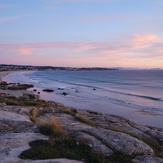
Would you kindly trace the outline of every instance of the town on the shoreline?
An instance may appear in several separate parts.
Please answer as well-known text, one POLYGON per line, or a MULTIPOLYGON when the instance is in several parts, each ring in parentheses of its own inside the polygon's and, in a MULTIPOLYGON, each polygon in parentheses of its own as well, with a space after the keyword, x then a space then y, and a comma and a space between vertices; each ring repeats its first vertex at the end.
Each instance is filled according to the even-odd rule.
POLYGON ((39 66, 23 65, 16 65, 4 64, 0 64, 0 71, 39 71, 54 70, 64 70, 71 71, 86 70, 119 70, 115 68, 107 68, 95 67, 91 67, 85 68, 87 67, 82 68, 72 67, 62 67, 46 66, 39 66))

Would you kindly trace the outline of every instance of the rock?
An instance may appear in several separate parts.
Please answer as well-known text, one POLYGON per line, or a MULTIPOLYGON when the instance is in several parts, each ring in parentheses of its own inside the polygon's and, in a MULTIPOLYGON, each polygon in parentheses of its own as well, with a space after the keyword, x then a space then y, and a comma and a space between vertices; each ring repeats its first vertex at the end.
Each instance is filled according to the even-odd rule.
POLYGON ((142 155, 144 156, 137 156, 134 160, 133 158, 132 162, 137 163, 163 163, 163 159, 159 157, 146 155, 142 155))
POLYGON ((95 88, 92 90, 97 90, 95 88))
POLYGON ((39 139, 43 139, 45 140, 48 138, 38 133, 32 133, 28 132, 30 133, 13 133, 0 135, 0 158, 2 163, 14 163, 21 162, 21 163, 25 162, 18 157, 22 151, 29 149, 29 145, 28 143, 35 140, 39 139))
POLYGON ((19 99, 24 100, 38 100, 40 96, 36 94, 24 93, 23 92, 23 96, 20 96, 19 99))
POLYGON ((72 160, 63 158, 59 158, 57 159, 52 159, 44 160, 40 160, 30 161, 32 160, 28 161, 23 161, 23 163, 85 163, 82 161, 72 160))
POLYGON ((6 106, 6 103, 0 103, 0 106, 6 106))
POLYGON ((145 154, 154 155, 154 152, 152 148, 143 142, 127 134, 120 132, 113 131, 109 130, 101 129, 97 129, 93 128, 92 130, 88 129, 85 131, 91 135, 95 135, 93 136, 97 138, 98 139, 103 140, 108 146, 117 151, 124 153, 128 155, 139 154, 145 154))
MULTIPOLYGON (((63 124, 64 122, 64 127, 67 129, 71 129, 71 131, 75 132, 79 132, 86 133, 90 136, 92 136, 96 139, 101 140, 102 142, 113 150, 121 152, 127 154, 127 155, 142 154, 154 155, 154 152, 152 148, 148 145, 142 141, 136 138, 122 132, 113 131, 108 129, 104 129, 100 127, 97 128, 89 126, 87 123, 83 123, 78 121, 75 121, 72 116, 68 115, 63 116, 62 114, 62 118, 60 115, 60 119, 63 124)), ((102 115, 99 115, 99 117, 102 117, 102 115)), ((56 116, 59 117, 59 115, 56 116)), ((98 116, 97 114, 96 116, 98 116)), ((105 123, 107 123, 106 121, 105 123)), ((87 113, 88 115, 88 112, 87 113)))
POLYGON ((43 89, 44 92, 54 92, 54 90, 50 89, 43 89))
POLYGON ((163 129, 160 129, 155 127, 147 126, 139 125, 135 125, 135 129, 136 128, 148 135, 152 136, 151 137, 155 139, 163 146, 163 129))
POLYGON ((0 81, 0 89, 5 90, 7 89, 8 83, 6 81, 2 81, 1 83, 0 81))
POLYGON ((65 96, 69 94, 65 92, 64 92, 61 94, 65 96))
POLYGON ((1 85, 7 85, 9 84, 5 81, 2 81, 0 84, 1 85))
POLYGON ((98 151, 105 155, 105 156, 109 156, 113 154, 113 151, 110 149, 104 144, 100 141, 94 137, 88 134, 80 132, 79 131, 76 135, 77 138, 80 138, 87 141, 89 144, 89 146, 91 146, 93 150, 98 151))
POLYGON ((14 120, 18 121, 21 121, 30 122, 29 117, 30 116, 26 116, 11 112, 5 111, 0 110, 0 120, 7 120, 12 121, 10 120, 16 121, 14 120))
POLYGON ((6 120, 0 120, 0 133, 17 133, 26 132, 30 132, 34 131, 34 128, 35 124, 30 122, 24 121, 7 120, 6 120))
MULTIPOLYGON (((163 157, 163 151, 162 147, 163 141, 163 129, 158 128, 144 125, 133 122, 125 118, 118 116, 111 115, 93 111, 79 109, 74 111, 74 109, 67 107, 62 104, 56 103, 53 106, 49 101, 49 105, 45 106, 39 108, 39 117, 37 117, 38 123, 40 119, 41 120, 49 119, 55 116, 63 128, 74 138, 80 138, 90 146, 94 150, 103 154, 104 155, 110 157, 107 159, 114 159, 117 153, 123 157, 123 153, 124 154, 132 156, 132 162, 139 163, 137 162, 146 163, 163 163, 162 158, 156 157, 154 151, 156 146, 157 156, 163 157), (135 158, 133 160, 133 154, 135 158)), ((23 100, 37 100, 39 97, 39 95, 34 95, 31 93, 25 93, 20 97, 15 97, 11 95, 7 95, 6 91, 2 91, 5 93, 0 93, 0 102, 3 102, 0 105, 0 156, 1 160, 0 162, 7 163, 13 162, 14 163, 20 162, 25 163, 65 163, 80 163, 81 161, 72 160, 63 158, 58 159, 42 160, 22 160, 18 158, 19 154, 28 149, 29 149, 29 142, 40 139, 43 140, 48 140, 48 137, 38 134, 38 130, 37 125, 29 120, 30 111, 34 107, 18 106, 9 106, 4 104, 4 99, 8 98, 14 101, 21 99, 24 102, 23 100)), ((68 93, 61 91, 60 94, 63 92, 66 96, 68 93)))
POLYGON ((8 86, 7 89, 10 90, 26 90, 35 86, 31 85, 32 84, 21 84, 17 83, 19 84, 13 84, 12 86, 8 86))
POLYGON ((58 90, 64 90, 64 88, 58 88, 58 90))

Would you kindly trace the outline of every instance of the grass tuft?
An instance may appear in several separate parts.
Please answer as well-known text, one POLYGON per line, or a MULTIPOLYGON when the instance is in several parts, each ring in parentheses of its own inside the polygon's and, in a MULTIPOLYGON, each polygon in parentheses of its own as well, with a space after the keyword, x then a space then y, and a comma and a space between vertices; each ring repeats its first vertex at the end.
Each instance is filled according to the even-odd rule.
POLYGON ((97 125, 87 118, 82 115, 78 113, 76 114, 74 114, 74 118, 81 122, 89 125, 93 127, 97 127, 97 125))
POLYGON ((34 108, 30 111, 30 119, 32 122, 36 122, 36 118, 39 117, 40 113, 40 108, 38 107, 34 108))
POLYGON ((38 125, 39 125, 39 129, 42 134, 50 136, 61 136, 66 135, 66 132, 61 125, 58 119, 54 117, 52 117, 48 119, 45 121, 37 121, 38 125))

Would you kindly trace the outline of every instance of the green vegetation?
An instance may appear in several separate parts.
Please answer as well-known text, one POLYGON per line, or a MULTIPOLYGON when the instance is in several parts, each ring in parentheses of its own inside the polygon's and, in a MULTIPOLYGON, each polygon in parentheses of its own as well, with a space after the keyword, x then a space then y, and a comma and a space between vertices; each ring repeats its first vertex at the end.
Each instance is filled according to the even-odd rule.
POLYGON ((82 141, 80 140, 76 140, 75 138, 67 137, 62 137, 54 140, 53 147, 48 141, 42 140, 38 140, 30 143, 31 149, 29 149, 21 153, 19 157, 22 159, 31 159, 35 160, 39 159, 43 159, 62 158, 66 158, 76 160, 81 160, 87 163, 104 163, 109 162, 109 159, 101 154, 92 151, 91 147, 90 147, 82 141))
POLYGON ((56 106, 56 105, 55 103, 42 100, 39 99, 35 100, 29 100, 25 99, 25 100, 17 98, 13 98, 9 96, 10 97, 6 96, 4 97, 0 97, 0 103, 6 103, 6 105, 10 105, 23 106, 37 106, 41 107, 42 106, 47 107, 52 106, 56 106))
MULTIPOLYGON (((49 136, 49 141, 41 140, 34 141, 30 143, 31 149, 29 149, 21 153, 19 157, 22 159, 31 159, 35 160, 40 159, 64 158, 79 160, 83 160, 87 163, 92 162, 100 163, 104 163, 108 162, 108 158, 105 156, 92 150, 92 149, 89 145, 86 140, 80 139, 77 138, 68 134, 61 125, 57 118, 53 118, 55 117, 46 120, 36 119, 35 122, 39 124, 39 129, 41 133, 49 136)), ((36 117, 37 115, 33 109, 33 112, 36 117)))

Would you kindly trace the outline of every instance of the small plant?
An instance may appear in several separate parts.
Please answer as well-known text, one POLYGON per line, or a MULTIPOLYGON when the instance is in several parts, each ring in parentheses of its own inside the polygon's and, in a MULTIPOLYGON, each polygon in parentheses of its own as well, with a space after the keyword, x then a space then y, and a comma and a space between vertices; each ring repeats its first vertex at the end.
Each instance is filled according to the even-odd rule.
POLYGON ((60 111, 67 114, 73 115, 77 113, 77 110, 73 108, 69 107, 65 107, 60 111))
POLYGON ((29 149, 21 153, 19 156, 22 159, 30 159, 34 160, 60 158, 66 158, 76 160, 81 160, 85 162, 86 163, 108 163, 110 162, 108 158, 100 153, 98 153, 92 150, 92 149, 85 141, 78 139, 77 139, 74 137, 66 136, 68 137, 58 137, 55 139, 54 140, 54 144, 56 144, 52 146, 48 141, 44 140, 37 140, 30 143, 29 144, 31 147, 31 149, 29 149))
POLYGON ((30 120, 34 122, 35 122, 37 117, 39 117, 40 113, 40 108, 38 107, 34 108, 30 111, 30 120))
POLYGON ((96 127, 97 125, 87 118, 78 113, 76 114, 74 114, 74 118, 81 122, 82 122, 89 125, 93 127, 96 127))
POLYGON ((59 136, 63 135, 62 136, 66 134, 66 132, 61 125, 58 119, 54 117, 52 117, 50 118, 45 121, 40 121, 38 122, 37 120, 38 126, 39 124, 39 129, 42 134, 50 136, 54 136, 61 135, 59 136))

